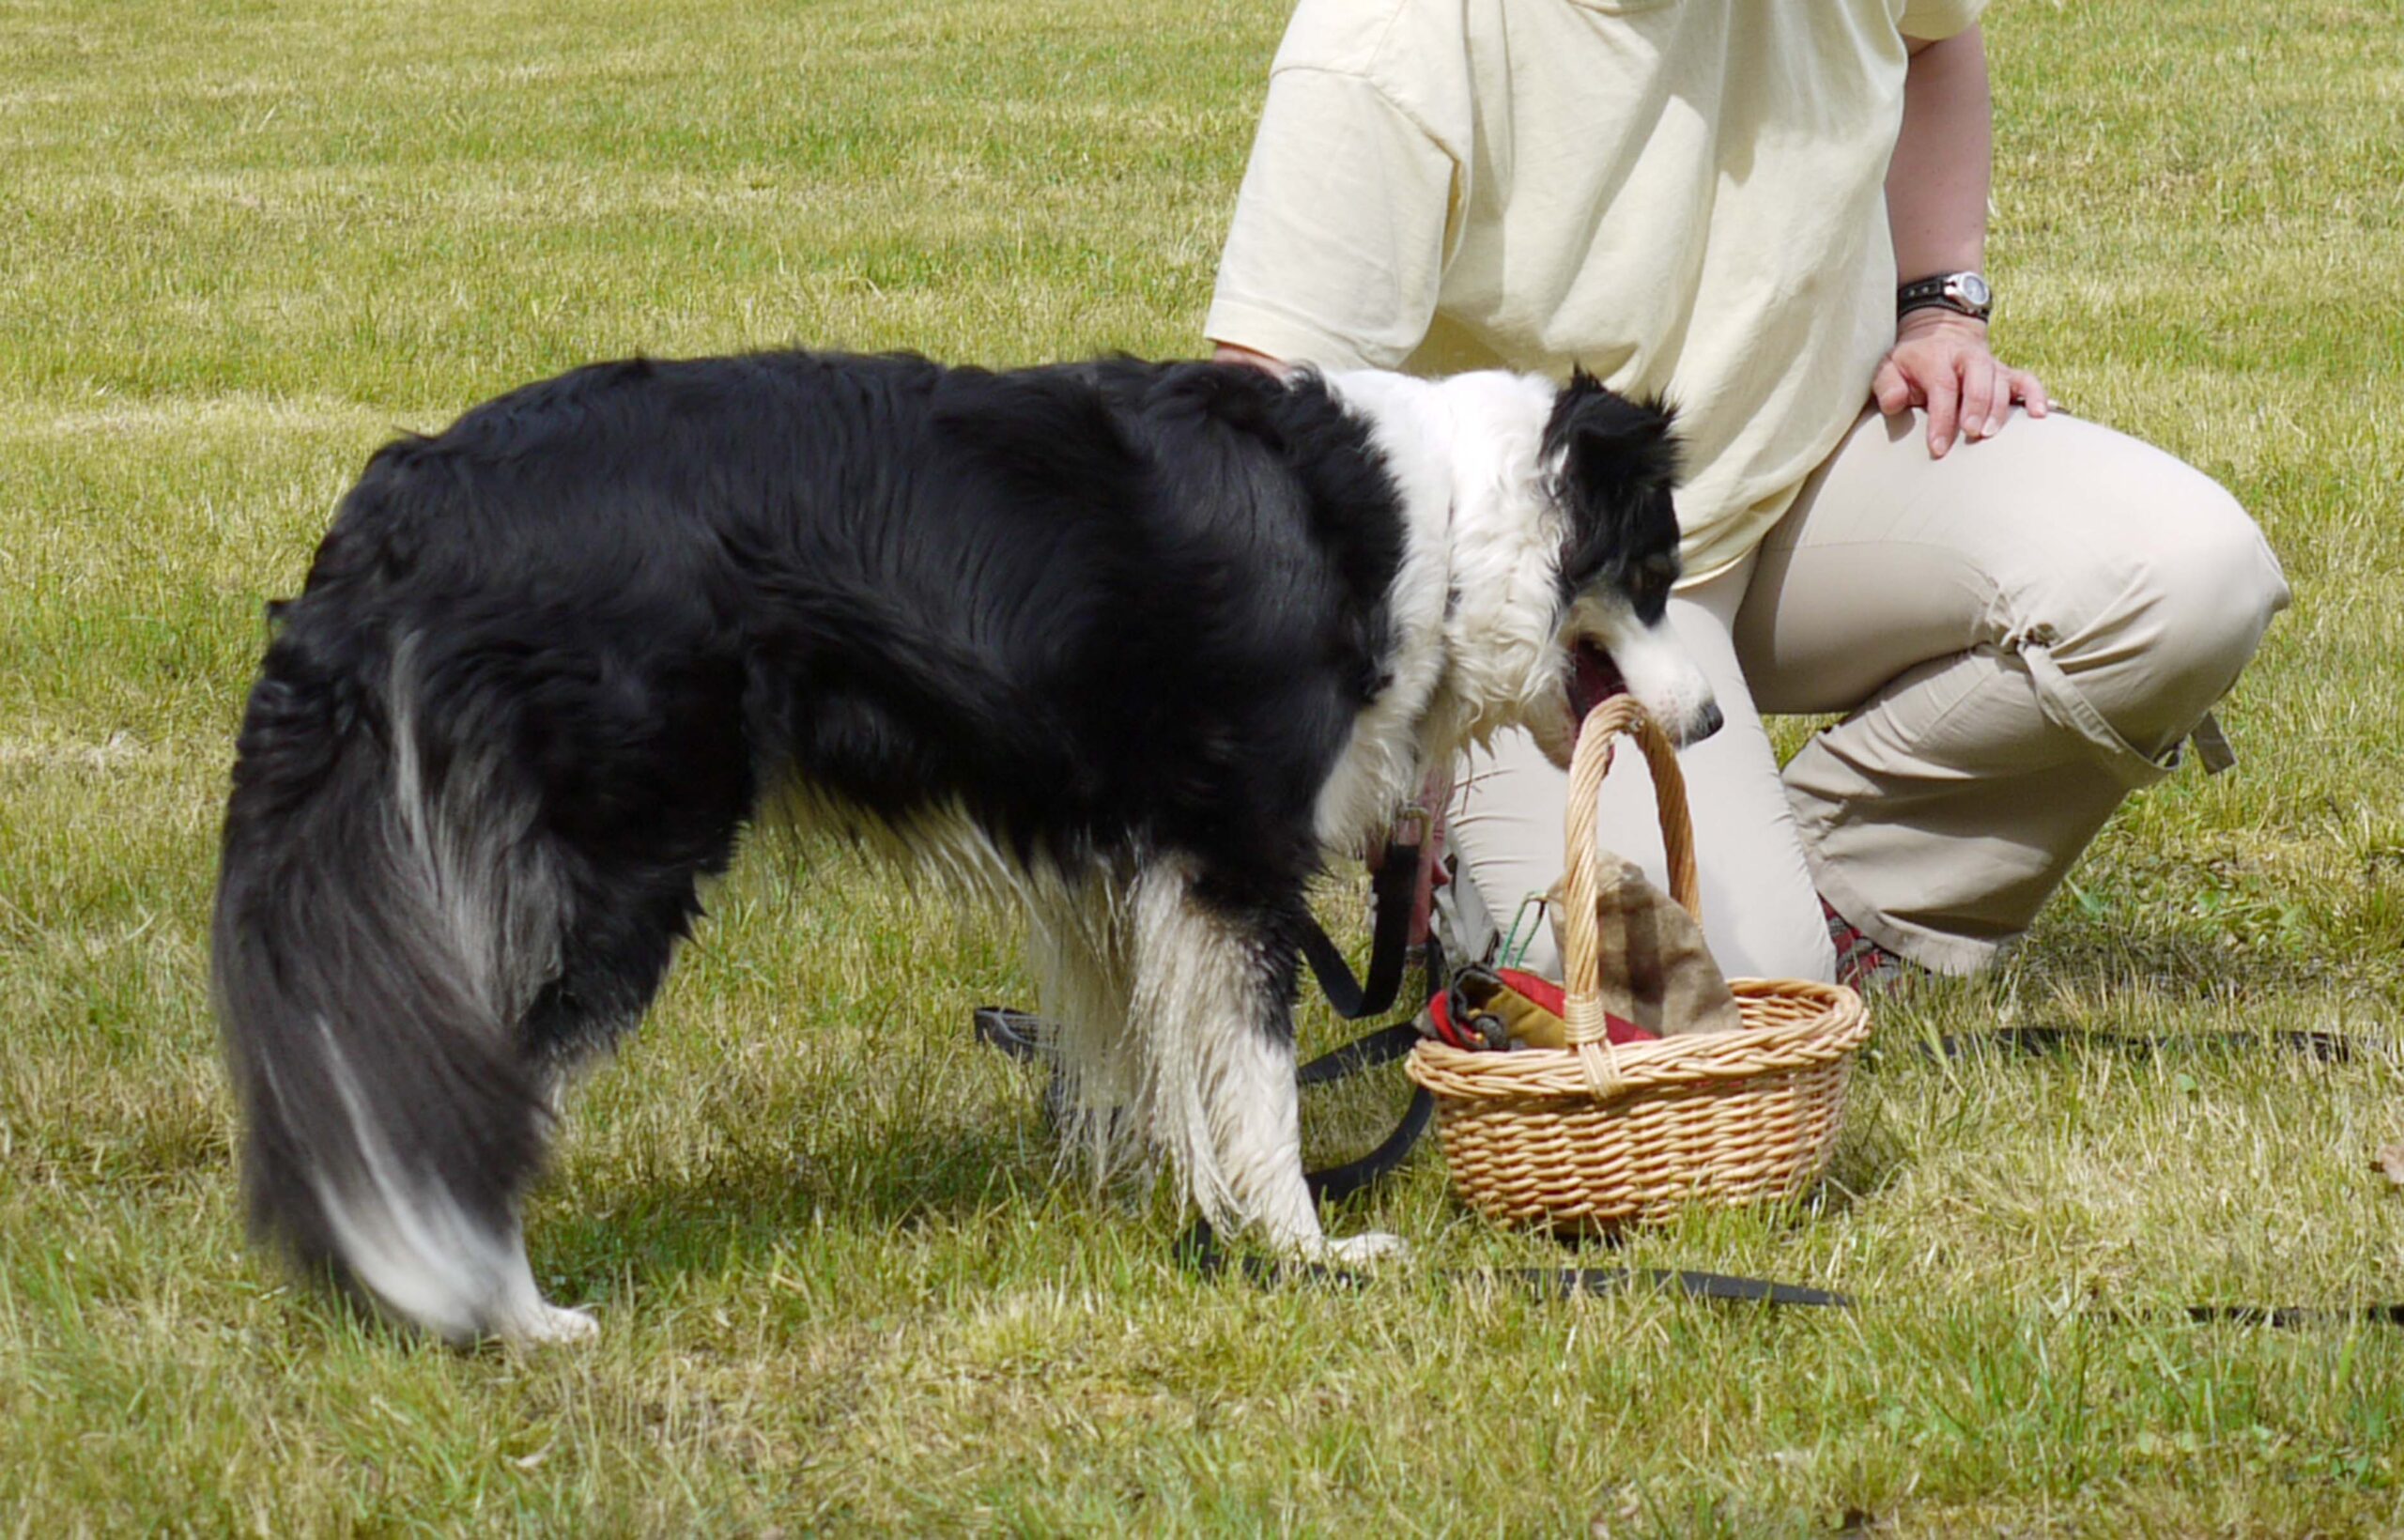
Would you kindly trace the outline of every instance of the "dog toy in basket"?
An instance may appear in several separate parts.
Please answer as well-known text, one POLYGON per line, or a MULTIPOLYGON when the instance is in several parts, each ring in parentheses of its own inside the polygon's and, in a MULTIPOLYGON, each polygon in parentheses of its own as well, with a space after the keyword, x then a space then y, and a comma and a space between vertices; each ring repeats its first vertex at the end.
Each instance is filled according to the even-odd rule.
POLYGON ((1871 1027, 1859 995, 1842 986, 1803 980, 1732 979, 1740 1025, 1734 1031, 1614 1032, 1604 1000, 1597 910, 1606 890, 1595 843, 1596 803, 1617 733, 1633 730, 1652 771, 1674 899, 1699 922, 1698 888, 1684 785, 1672 745, 1627 697, 1606 700, 1587 717, 1572 762, 1564 901, 1556 910, 1565 947, 1564 1046, 1493 1053, 1428 1039, 1414 1048, 1407 1069, 1436 1101, 1441 1144, 1455 1184, 1473 1208, 1498 1221, 1599 1230, 1665 1217, 1690 1202, 1727 1204, 1789 1198, 1803 1192, 1823 1168, 1841 1121, 1850 1059, 1871 1027))
MULTIPOLYGON (((1459 1048, 1487 1052, 1565 1047, 1564 992, 1561 985, 1521 970, 1471 962, 1454 973, 1447 986, 1430 998, 1417 1024, 1421 1035, 1459 1048)), ((1608 1014, 1607 1034, 1613 1042, 1651 1040, 1659 1035, 1618 1014, 1608 1014)))

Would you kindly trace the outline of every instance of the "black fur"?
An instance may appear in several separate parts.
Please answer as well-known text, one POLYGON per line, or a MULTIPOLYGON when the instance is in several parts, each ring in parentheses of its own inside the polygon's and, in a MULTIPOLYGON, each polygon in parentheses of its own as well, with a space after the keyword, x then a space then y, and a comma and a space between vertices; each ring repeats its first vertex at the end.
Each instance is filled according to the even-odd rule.
MULTIPOLYGON (((241 731, 213 934, 221 1010, 248 1125, 244 1169, 256 1226, 310 1260, 337 1258, 326 1193, 376 1179, 376 1163, 446 1194, 473 1223, 515 1236, 515 1208, 538 1163, 555 1064, 635 1023, 699 909, 696 882, 724 868, 764 793, 789 784, 854 816, 897 827, 956 808, 1021 865, 1121 870, 1173 856, 1195 872, 1195 892, 1258 938, 1281 1020, 1304 885, 1320 859, 1313 817, 1361 711, 1388 683, 1404 511, 1368 430, 1319 384, 1211 364, 1114 362, 997 374, 916 360, 782 353, 721 360, 601 364, 520 390, 377 454, 341 507, 299 598, 281 608, 241 731)), ((1547 436, 1565 452, 1571 581, 1643 579, 1642 555, 1674 548, 1666 420, 1586 382, 1564 394, 1547 436)))
POLYGON ((1559 588, 1564 599, 1589 587, 1615 587, 1629 597, 1641 621, 1649 625, 1659 622, 1679 572, 1677 521, 1672 495, 1680 472, 1673 410, 1660 402, 1636 402, 1618 396, 1580 367, 1558 397, 1543 439, 1546 457, 1562 456, 1560 501, 1572 512, 1576 531, 1563 556, 1559 588))

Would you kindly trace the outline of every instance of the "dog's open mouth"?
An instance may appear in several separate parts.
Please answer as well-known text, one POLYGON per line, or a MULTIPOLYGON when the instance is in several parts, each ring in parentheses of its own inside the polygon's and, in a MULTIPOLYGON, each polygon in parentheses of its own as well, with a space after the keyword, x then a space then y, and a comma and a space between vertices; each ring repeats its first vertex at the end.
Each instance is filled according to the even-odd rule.
POLYGON ((1627 692, 1626 682, 1610 654, 1589 640, 1581 639, 1573 647, 1573 665, 1568 688, 1574 726, 1580 729, 1593 710, 1606 701, 1627 692))

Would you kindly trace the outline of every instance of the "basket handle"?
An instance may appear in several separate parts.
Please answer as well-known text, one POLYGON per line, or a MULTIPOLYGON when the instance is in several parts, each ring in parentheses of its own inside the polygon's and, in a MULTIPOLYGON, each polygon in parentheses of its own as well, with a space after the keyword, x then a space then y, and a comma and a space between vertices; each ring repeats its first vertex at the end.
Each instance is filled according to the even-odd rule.
POLYGON ((1632 698, 1623 695, 1605 700, 1590 713, 1580 731, 1572 761, 1566 823, 1565 917, 1564 921, 1566 1040, 1572 1051, 1579 1053, 1596 1093, 1603 1094, 1620 1080, 1600 999, 1599 947, 1595 905, 1600 885, 1596 835, 1598 795, 1610 766, 1616 736, 1632 731, 1651 769, 1672 898, 1700 924, 1701 905, 1686 787, 1672 745, 1632 698))

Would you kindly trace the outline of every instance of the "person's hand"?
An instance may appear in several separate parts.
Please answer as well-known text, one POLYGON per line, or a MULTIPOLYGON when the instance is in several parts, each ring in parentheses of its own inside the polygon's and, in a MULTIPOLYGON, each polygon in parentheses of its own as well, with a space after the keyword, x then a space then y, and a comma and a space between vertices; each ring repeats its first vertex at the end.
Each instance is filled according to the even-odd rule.
POLYGON ((2034 374, 2004 365, 1989 348, 1986 324, 1947 310, 1927 307, 1905 316, 1899 324, 1897 341, 1873 376, 1872 396, 1881 413, 1897 416, 1916 406, 1927 408, 1927 439, 1932 456, 1941 458, 1951 449, 1956 434, 1974 439, 1991 437, 2007 423, 2013 401, 2021 402, 2031 418, 2043 418, 2051 405, 2043 387, 2034 374))

